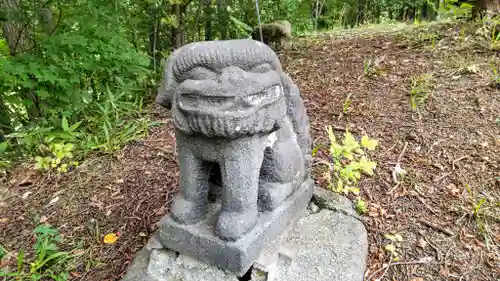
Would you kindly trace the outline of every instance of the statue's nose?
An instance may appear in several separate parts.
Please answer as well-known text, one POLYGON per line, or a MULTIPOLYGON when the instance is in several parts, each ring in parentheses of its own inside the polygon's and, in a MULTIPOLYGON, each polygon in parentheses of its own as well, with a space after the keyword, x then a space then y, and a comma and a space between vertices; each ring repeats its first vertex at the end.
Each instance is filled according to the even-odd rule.
POLYGON ((220 82, 223 84, 237 84, 242 82, 245 80, 245 76, 246 72, 242 69, 238 67, 234 66, 231 66, 223 68, 220 77, 220 82))

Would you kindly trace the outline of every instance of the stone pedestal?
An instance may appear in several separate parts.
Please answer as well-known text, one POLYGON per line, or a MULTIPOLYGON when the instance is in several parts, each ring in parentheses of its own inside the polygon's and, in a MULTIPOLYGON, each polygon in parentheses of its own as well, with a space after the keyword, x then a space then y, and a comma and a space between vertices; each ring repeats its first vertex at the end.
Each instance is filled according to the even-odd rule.
POLYGON ((229 271, 233 272, 239 276, 244 275, 259 256, 263 250, 269 247, 274 240, 284 232, 288 225, 301 211, 306 209, 309 202, 312 196, 314 184, 312 180, 308 179, 301 185, 297 191, 288 198, 285 202, 272 212, 267 212, 259 213, 259 217, 255 227, 252 231, 235 241, 224 241, 215 235, 213 229, 217 215, 220 211, 220 204, 212 204, 211 209, 206 220, 194 225, 182 225, 177 223, 169 216, 165 217, 160 224, 158 235, 160 243, 166 248, 179 252, 191 257, 229 271))
POLYGON ((165 248, 160 241, 158 234, 152 237, 149 242, 136 256, 123 281, 261 281, 362 281, 366 265, 368 250, 367 234, 361 219, 357 216, 348 199, 318 188, 309 204, 309 211, 303 210, 294 222, 290 222, 286 230, 263 249, 260 254, 253 262, 253 266, 244 276, 206 263, 196 259, 165 248))

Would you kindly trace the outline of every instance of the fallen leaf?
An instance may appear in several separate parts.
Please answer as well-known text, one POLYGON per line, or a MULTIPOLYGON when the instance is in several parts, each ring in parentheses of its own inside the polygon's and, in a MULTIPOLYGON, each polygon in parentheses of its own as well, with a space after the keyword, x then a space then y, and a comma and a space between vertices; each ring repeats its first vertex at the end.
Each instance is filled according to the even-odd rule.
POLYGON ((454 196, 458 196, 461 192, 461 191, 455 184, 452 183, 450 184, 445 188, 454 196))
POLYGON ((141 232, 137 235, 141 237, 145 237, 148 235, 146 233, 142 232, 141 232))
POLYGON ((27 197, 33 192, 28 191, 24 193, 21 197, 23 200, 27 199, 27 197))
POLYGON ((443 277, 448 277, 450 273, 449 269, 447 267, 443 267, 439 272, 443 277))
POLYGON ((427 245, 427 241, 426 241, 422 238, 420 238, 418 242, 418 247, 419 247, 423 249, 425 249, 427 245))
POLYGON ((0 218, 0 223, 6 223, 10 220, 8 218, 0 218))
POLYGON ((51 201, 50 201, 48 205, 51 205, 55 203, 59 200, 59 196, 54 197, 51 201))
POLYGON ((108 210, 105 215, 108 216, 110 216, 112 212, 111 210, 108 210))
POLYGON ((105 235, 103 241, 106 244, 113 244, 118 240, 118 236, 114 233, 109 233, 105 235))
POLYGON ((394 245, 390 244, 389 244, 385 246, 384 249, 389 252, 392 253, 394 253, 396 249, 394 245))
POLYGON ((43 223, 42 224, 46 222, 47 222, 48 218, 44 215, 43 214, 40 218, 40 219, 39 223, 43 223))
POLYGON ((401 235, 399 234, 395 234, 394 237, 396 240, 397 241, 401 242, 402 240, 403 242, 403 239, 401 235))
POLYGON ((77 255, 82 255, 86 252, 82 249, 78 249, 72 252, 74 253, 72 254, 77 255))
POLYGON ((154 214, 157 216, 163 215, 165 214, 167 210, 165 206, 161 206, 161 207, 156 210, 155 210, 154 214))

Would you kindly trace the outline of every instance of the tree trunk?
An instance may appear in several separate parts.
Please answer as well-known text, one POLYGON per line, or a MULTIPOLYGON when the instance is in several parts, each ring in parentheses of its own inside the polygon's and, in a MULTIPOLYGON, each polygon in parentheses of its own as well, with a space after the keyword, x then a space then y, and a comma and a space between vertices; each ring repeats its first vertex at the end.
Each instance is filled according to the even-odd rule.
POLYGON ((211 41, 212 39, 212 1, 210 0, 205 0, 204 14, 205 18, 205 41, 211 41))
POLYGON ((195 23, 193 31, 192 41, 198 41, 201 36, 200 34, 201 34, 200 22, 200 18, 201 10, 203 6, 203 0, 199 0, 198 7, 196 11, 195 19, 195 23))
POLYGON ((3 32, 11 55, 14 56, 19 53, 22 53, 30 49, 31 49, 33 43, 32 36, 28 28, 28 24, 22 21, 20 18, 21 15, 20 0, 0 0, 0 10, 4 11, 7 18, 3 25, 3 32))
POLYGON ((217 12, 219 23, 220 40, 224 40, 228 39, 228 33, 229 15, 227 9, 226 0, 217 0, 217 12))
MULTIPOLYGON (((33 35, 30 31, 30 22, 25 20, 22 18, 20 0, 0 0, 0 10, 4 11, 7 20, 3 24, 3 31, 9 50, 10 55, 13 56, 21 55, 29 50, 33 49, 34 44, 33 35)), ((35 120, 43 115, 40 105, 40 100, 33 89, 28 89, 20 89, 19 92, 23 99, 32 101, 32 105, 26 105, 26 109, 30 122, 35 120)), ((36 83, 36 79, 33 75, 32 80, 36 83)))
POLYGON ((173 7, 176 22, 174 26, 172 27, 171 32, 171 41, 174 42, 174 49, 180 48, 181 44, 181 37, 180 33, 181 23, 181 15, 180 8, 181 10, 180 4, 174 4, 173 7))
POLYGON ((148 13, 149 21, 148 32, 149 36, 148 45, 148 54, 151 60, 150 65, 150 67, 154 70, 156 70, 157 66, 157 54, 158 42, 157 37, 158 39, 157 32, 157 9, 155 5, 151 4, 148 8, 148 13))

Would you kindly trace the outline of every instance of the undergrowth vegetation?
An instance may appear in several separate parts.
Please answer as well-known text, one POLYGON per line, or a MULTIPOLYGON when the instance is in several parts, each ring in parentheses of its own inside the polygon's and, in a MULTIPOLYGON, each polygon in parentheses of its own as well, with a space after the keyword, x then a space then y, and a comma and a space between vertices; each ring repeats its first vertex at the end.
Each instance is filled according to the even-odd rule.
POLYGON ((6 140, 2 145, 2 166, 7 166, 12 162, 36 159, 36 167, 46 169, 51 167, 63 172, 76 164, 63 161, 74 157, 81 158, 92 150, 112 152, 121 144, 144 135, 148 125, 143 108, 144 100, 148 98, 148 89, 153 83, 154 73, 149 68, 149 58, 129 40, 130 31, 123 28, 127 26, 126 7, 122 4, 103 4, 98 1, 59 3, 59 9, 49 10, 36 4, 23 10, 11 6, 6 15, 11 22, 24 22, 35 24, 30 12, 44 11, 60 18, 49 32, 42 24, 36 25, 33 31, 18 30, 18 35, 25 36, 14 45, 9 40, 11 34, 5 34, 5 40, 0 40, 0 67, 4 71, 0 77, 0 125, 6 140))
MULTIPOLYGON (((370 138, 364 134, 359 141, 347 130, 339 141, 333 131, 332 126, 326 128, 329 141, 328 145, 320 145, 315 148, 313 152, 313 156, 320 152, 326 155, 329 161, 317 160, 327 168, 323 175, 327 181, 329 189, 335 192, 345 194, 352 193, 358 196, 360 191, 358 187, 362 174, 373 175, 377 164, 369 159, 368 152, 373 150, 378 146, 378 141, 370 138)), ((355 203, 358 213, 362 214, 366 212, 367 208, 366 203, 362 199, 358 197, 355 203)))
MULTIPOLYGON (((69 252, 61 250, 59 245, 63 238, 56 229, 49 225, 39 225, 33 230, 33 234, 36 240, 32 250, 20 249, 15 257, 17 262, 17 267, 15 271, 9 272, 4 271, 4 269, 0 269, 0 277, 10 278, 6 280, 25 281, 48 280, 61 281, 68 280, 69 275, 69 271, 75 267, 73 260, 84 253, 81 249, 76 249, 69 252), (26 256, 34 257, 28 260, 26 256)), ((7 255, 13 255, 6 250, 0 246, 0 260, 7 255)))

